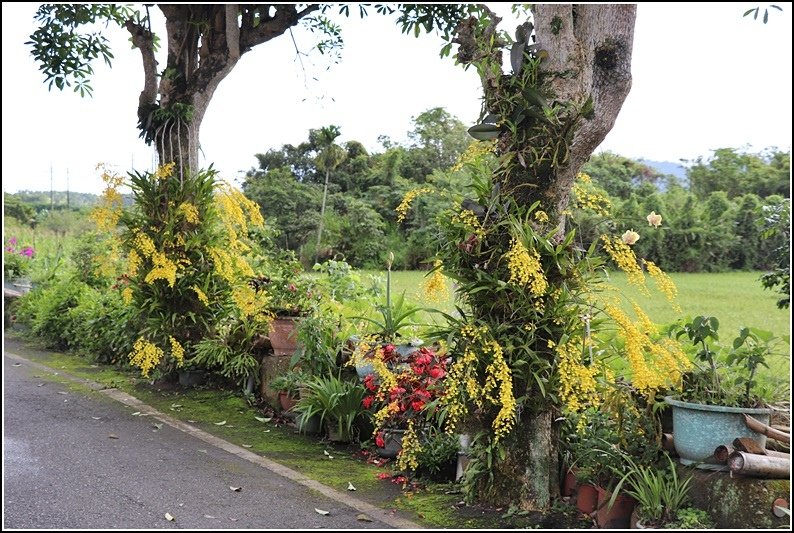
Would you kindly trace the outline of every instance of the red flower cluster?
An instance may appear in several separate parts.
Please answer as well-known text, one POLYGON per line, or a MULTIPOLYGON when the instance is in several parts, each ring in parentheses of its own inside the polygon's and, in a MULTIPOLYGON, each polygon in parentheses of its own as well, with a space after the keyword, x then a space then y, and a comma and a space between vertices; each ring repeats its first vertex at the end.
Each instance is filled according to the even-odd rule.
MULTIPOLYGON (((400 355, 394 345, 389 344, 382 348, 384 363, 395 374, 396 384, 387 390, 382 386, 378 374, 369 374, 362 381, 368 393, 361 402, 365 408, 379 410, 388 404, 390 414, 386 424, 392 427, 405 427, 408 419, 418 416, 425 406, 441 394, 440 381, 447 375, 447 360, 438 357, 435 351, 426 347, 418 348, 404 356, 400 355)), ((381 447, 381 443, 375 442, 381 447)))

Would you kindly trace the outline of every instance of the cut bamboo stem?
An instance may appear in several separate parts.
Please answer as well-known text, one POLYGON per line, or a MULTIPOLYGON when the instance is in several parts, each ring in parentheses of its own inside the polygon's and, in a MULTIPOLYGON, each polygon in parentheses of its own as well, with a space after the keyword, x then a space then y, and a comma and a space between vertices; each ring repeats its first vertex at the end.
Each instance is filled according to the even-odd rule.
POLYGON ((774 479, 785 479, 790 477, 790 467, 791 463, 790 459, 786 458, 758 455, 737 451, 730 455, 728 459, 727 464, 732 473, 774 479))
POLYGON ((716 448, 713 455, 716 462, 720 464, 726 464, 729 456, 735 452, 735 450, 732 445, 728 444, 723 444, 716 448))
POLYGON ((747 427, 752 430, 765 435, 770 438, 776 440, 789 444, 790 442, 790 434, 780 431, 769 426, 746 414, 744 416, 747 427))

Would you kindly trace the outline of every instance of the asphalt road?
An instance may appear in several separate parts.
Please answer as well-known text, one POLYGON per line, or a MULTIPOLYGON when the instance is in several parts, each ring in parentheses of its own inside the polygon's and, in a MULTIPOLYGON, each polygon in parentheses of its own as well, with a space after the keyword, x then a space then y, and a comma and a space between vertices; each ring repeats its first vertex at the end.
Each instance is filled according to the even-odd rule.
POLYGON ((381 521, 363 522, 356 518, 362 512, 166 424, 156 427, 152 417, 131 416, 132 409, 98 392, 73 392, 64 384, 55 383, 33 364, 4 352, 3 429, 3 529, 155 529, 164 528, 209 529, 227 528, 240 529, 384 529, 391 526, 381 521), (319 515, 316 508, 330 513, 319 515), (168 512, 175 520, 165 519, 168 512), (229 487, 241 487, 238 493, 229 487))

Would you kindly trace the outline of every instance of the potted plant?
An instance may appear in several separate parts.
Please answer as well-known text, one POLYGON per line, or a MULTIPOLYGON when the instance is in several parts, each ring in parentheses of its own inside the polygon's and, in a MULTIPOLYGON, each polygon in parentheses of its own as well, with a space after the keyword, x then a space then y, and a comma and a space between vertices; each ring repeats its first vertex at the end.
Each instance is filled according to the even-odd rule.
POLYGON ((448 482, 455 481, 457 466, 457 460, 460 447, 458 436, 449 434, 434 428, 429 430, 421 440, 421 448, 417 455, 418 467, 416 471, 416 475, 426 477, 435 482, 448 482))
POLYGON ((672 405, 674 444, 682 464, 696 464, 698 468, 726 471, 727 467, 708 462, 717 446, 731 442, 738 437, 748 437, 753 439, 763 448, 766 443, 766 436, 749 429, 745 422, 745 415, 752 416, 764 424, 769 424, 771 409, 766 408, 763 399, 756 395, 756 373, 759 367, 766 366, 766 357, 773 353, 775 338, 771 333, 751 328, 743 328, 733 342, 730 351, 717 346, 719 322, 716 317, 698 316, 682 325, 671 328, 670 333, 678 338, 686 336, 696 348, 696 370, 684 375, 681 393, 665 397, 666 404, 672 405))
POLYGON ((399 467, 415 469, 418 465, 416 454, 421 448, 420 433, 428 426, 426 414, 427 409, 435 406, 443 392, 443 380, 447 372, 448 360, 445 353, 428 347, 416 347, 405 356, 400 356, 395 345, 388 345, 378 350, 379 355, 373 360, 374 372, 366 376, 363 381, 366 392, 363 402, 364 407, 371 410, 375 427, 374 434, 379 455, 393 457, 395 448, 399 467), (407 436, 410 451, 405 454, 407 436), (390 441, 394 441, 394 448, 386 447, 390 441), (399 364, 388 364, 400 360, 399 364))
POLYGON ((301 387, 308 377, 304 372, 295 369, 291 369, 286 372, 276 377, 271 381, 270 386, 275 390, 279 391, 278 395, 281 408, 285 411, 292 411, 296 404, 299 398, 299 393, 301 387))
POLYGON ((394 253, 390 253, 387 263, 387 273, 385 303, 376 304, 375 308, 379 316, 358 316, 352 318, 362 320, 370 325, 370 329, 354 339, 355 346, 350 362, 355 366, 360 379, 374 372, 373 359, 380 359, 391 367, 403 363, 405 358, 424 342, 415 338, 407 339, 403 334, 403 330, 419 325, 411 320, 416 314, 422 311, 432 312, 433 310, 410 305, 406 302, 404 293, 398 296, 393 303, 391 295, 391 267, 394 253), (382 350, 391 345, 388 353, 384 354, 382 350))
POLYGON ((299 415, 298 419, 299 429, 303 431, 306 423, 314 416, 318 416, 321 424, 325 424, 330 440, 341 442, 349 442, 355 438, 354 430, 358 418, 367 415, 362 403, 366 392, 362 386, 352 381, 342 379, 340 376, 329 375, 327 376, 313 376, 306 381, 300 390, 300 398, 294 408, 299 415))
POLYGON ((676 519, 679 511, 688 501, 688 493, 690 489, 691 475, 684 479, 680 478, 673 460, 665 454, 665 468, 657 468, 652 465, 639 464, 629 455, 623 454, 624 469, 615 471, 615 473, 622 476, 615 488, 611 498, 608 503, 608 507, 613 507, 621 491, 636 500, 637 504, 632 515, 632 520, 638 528, 652 528, 663 527, 676 519))
POLYGON ((35 251, 32 246, 23 246, 19 245, 17 238, 13 236, 6 240, 4 248, 3 266, 4 274, 4 281, 11 284, 10 289, 23 293, 28 292, 32 286, 29 275, 35 251))

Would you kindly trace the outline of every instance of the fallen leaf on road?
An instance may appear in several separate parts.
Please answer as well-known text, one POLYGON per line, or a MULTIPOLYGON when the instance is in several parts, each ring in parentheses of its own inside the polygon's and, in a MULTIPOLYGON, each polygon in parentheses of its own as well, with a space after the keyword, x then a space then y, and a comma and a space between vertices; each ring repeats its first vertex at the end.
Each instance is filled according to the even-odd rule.
POLYGON ((92 416, 92 419, 96 420, 100 420, 102 418, 100 417, 96 417, 92 416))
POLYGON ((223 421, 215 423, 213 424, 221 426, 226 424, 227 422, 228 421, 224 420, 223 421))
POLYGON ((235 492, 239 492, 241 491, 241 487, 239 487, 229 486, 229 489, 235 492))
POLYGON ((175 518, 169 513, 165 513, 164 517, 165 515, 166 520, 171 521, 175 521, 175 518))
POLYGON ((152 423, 153 427, 156 428, 154 431, 161 429, 163 426, 163 424, 161 423, 152 423))
POLYGON ((331 513, 328 511, 323 510, 316 508, 315 509, 315 510, 318 514, 323 515, 328 515, 331 513))
POLYGON ((211 515, 205 514, 204 517, 208 519, 214 519, 217 518, 211 515))
POLYGON ((248 444, 242 444, 242 447, 247 448, 252 448, 252 445, 248 444))
POLYGON ((44 384, 45 383, 41 383, 36 386, 41 387, 44 385, 44 384))
POLYGON ((240 519, 236 518, 229 517, 229 520, 235 522, 239 520, 240 519))
POLYGON ((132 416, 139 416, 141 414, 140 411, 135 411, 137 412, 132 413, 132 416))
POLYGON ((265 433, 269 433, 271 430, 269 429, 267 430, 262 431, 265 433))
POLYGON ((120 438, 116 435, 114 434, 110 434, 109 433, 108 438, 113 439, 118 439, 120 438))
POLYGON ((22 366, 21 363, 14 363, 13 366, 16 367, 22 366))
POLYGON ((59 391, 58 394, 65 395, 69 394, 68 393, 63 391, 59 391))
POLYGON ((347 490, 350 491, 355 491, 357 490, 354 485, 350 482, 348 482, 348 485, 347 490))
POLYGON ((271 421, 273 417, 269 417, 267 418, 255 416, 254 418, 259 421, 265 423, 267 423, 271 421))
POLYGON ((370 522, 374 521, 368 515, 361 513, 363 514, 358 514, 356 517, 356 519, 360 521, 370 522))

